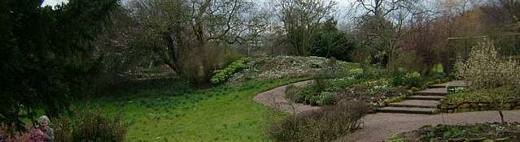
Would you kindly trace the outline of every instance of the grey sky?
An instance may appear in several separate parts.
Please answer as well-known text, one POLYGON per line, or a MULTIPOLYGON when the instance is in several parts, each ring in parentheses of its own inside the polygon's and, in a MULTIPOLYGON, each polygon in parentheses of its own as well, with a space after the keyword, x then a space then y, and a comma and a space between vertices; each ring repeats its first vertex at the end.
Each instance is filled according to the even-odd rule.
POLYGON ((43 4, 41 5, 46 6, 53 6, 63 3, 65 3, 69 0, 44 0, 43 4))

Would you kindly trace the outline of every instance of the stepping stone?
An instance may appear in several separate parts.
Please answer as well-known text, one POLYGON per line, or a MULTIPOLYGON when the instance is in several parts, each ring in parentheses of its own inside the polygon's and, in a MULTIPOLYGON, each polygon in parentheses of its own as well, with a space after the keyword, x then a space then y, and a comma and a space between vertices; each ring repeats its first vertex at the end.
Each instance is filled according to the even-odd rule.
POLYGON ((447 94, 448 92, 446 88, 431 88, 429 89, 428 89, 416 92, 415 94, 420 95, 424 95, 429 96, 427 95, 436 96, 443 96, 447 94))
POLYGON ((413 96, 408 96, 407 99, 414 100, 441 100, 445 97, 443 96, 437 96, 439 95, 435 96, 419 95, 415 95, 413 96))
POLYGON ((378 112, 396 113, 405 113, 422 114, 433 114, 438 113, 438 109, 434 108, 424 108, 406 107, 385 107, 381 108, 377 108, 378 112))
POLYGON ((429 100, 405 100, 400 102, 388 104, 388 106, 395 107, 408 107, 425 108, 437 108, 437 107, 440 103, 439 101, 429 100))
POLYGON ((457 80, 459 81, 457 81, 452 81, 445 83, 430 85, 431 88, 443 88, 448 86, 453 87, 467 87, 472 84, 466 81, 457 80))

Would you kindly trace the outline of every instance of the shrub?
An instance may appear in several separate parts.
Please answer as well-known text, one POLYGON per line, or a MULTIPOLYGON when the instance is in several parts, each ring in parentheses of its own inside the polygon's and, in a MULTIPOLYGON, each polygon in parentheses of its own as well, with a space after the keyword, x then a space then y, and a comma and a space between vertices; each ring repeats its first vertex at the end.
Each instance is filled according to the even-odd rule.
POLYGON ((441 78, 445 76, 446 75, 444 71, 444 68, 442 64, 437 64, 435 65, 434 65, 431 71, 432 76, 435 78, 441 78))
POLYGON ((54 121, 56 122, 55 129, 55 135, 56 141, 60 142, 61 141, 65 142, 74 141, 84 142, 91 141, 105 141, 120 142, 125 141, 125 136, 127 131, 125 126, 121 119, 116 118, 112 119, 102 115, 98 112, 84 111, 86 112, 77 112, 72 116, 68 117, 64 117, 54 121))
POLYGON ((478 88, 493 88, 502 86, 506 85, 515 86, 520 85, 520 67, 517 62, 510 59, 508 60, 503 58, 499 56, 492 42, 488 41, 484 41, 479 43, 473 48, 467 61, 463 61, 459 59, 456 64, 457 74, 461 78, 471 82, 472 83, 471 87, 478 88))
POLYGON ((394 86, 398 86, 415 87, 420 87, 421 85, 422 80, 421 75, 419 72, 413 72, 405 73, 405 72, 401 70, 396 73, 395 72, 393 79, 392 78, 392 83, 394 86))
POLYGON ((233 62, 226 67, 220 70, 216 70, 213 76, 210 81, 214 84, 219 84, 224 82, 228 79, 235 73, 240 71, 246 68, 247 66, 247 62, 251 59, 249 58, 243 58, 233 62))
POLYGON ((365 102, 342 100, 335 105, 326 107, 321 110, 309 112, 305 112, 302 114, 289 116, 285 119, 278 123, 275 123, 268 132, 275 141, 307 141, 311 142, 316 141, 329 141, 334 140, 339 137, 352 132, 360 128, 361 121, 360 120, 364 115, 368 113, 368 106, 365 102))

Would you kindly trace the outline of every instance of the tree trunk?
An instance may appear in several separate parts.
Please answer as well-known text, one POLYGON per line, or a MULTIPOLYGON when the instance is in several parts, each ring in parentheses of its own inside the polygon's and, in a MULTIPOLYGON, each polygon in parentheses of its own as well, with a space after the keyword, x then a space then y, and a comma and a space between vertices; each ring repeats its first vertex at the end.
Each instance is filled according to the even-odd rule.
POLYGON ((500 117, 501 123, 505 123, 504 116, 502 110, 499 110, 498 112, 500 117))

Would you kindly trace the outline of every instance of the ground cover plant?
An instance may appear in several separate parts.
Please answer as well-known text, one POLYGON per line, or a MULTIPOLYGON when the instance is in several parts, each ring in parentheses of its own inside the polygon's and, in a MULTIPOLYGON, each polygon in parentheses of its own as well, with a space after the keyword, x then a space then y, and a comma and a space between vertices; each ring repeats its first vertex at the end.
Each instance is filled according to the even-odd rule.
POLYGON ((430 142, 453 141, 515 141, 520 139, 520 123, 480 123, 482 124, 462 125, 445 125, 429 126, 425 126, 417 130, 396 135, 388 139, 393 142, 420 142, 426 141, 430 142))
MULTIPOLYGON (((328 68, 329 59, 322 57, 308 56, 310 57, 290 56, 276 56, 272 57, 261 57, 255 58, 248 62, 247 63, 247 67, 241 71, 232 75, 227 82, 233 82, 237 83, 249 80, 264 80, 285 78, 292 77, 311 77, 320 71, 328 68)), ((337 66, 338 70, 346 70, 359 67, 359 64, 346 62, 342 61, 336 61, 337 66)))
POLYGON ((439 83, 444 77, 443 75, 429 76, 423 76, 417 72, 408 72, 401 70, 394 73, 389 73, 376 67, 369 66, 363 68, 359 67, 344 71, 333 78, 328 78, 320 77, 320 72, 313 78, 313 82, 303 86, 289 86, 286 91, 286 94, 289 99, 295 102, 313 105, 329 105, 333 104, 339 100, 347 98, 351 99, 364 101, 368 103, 373 107, 380 107, 393 102, 400 101, 408 95, 412 94, 412 92, 426 87, 428 84, 439 83))

